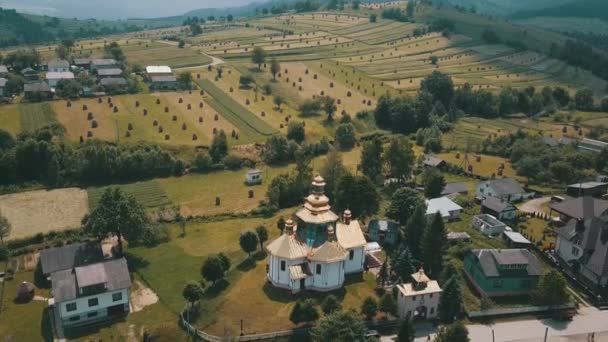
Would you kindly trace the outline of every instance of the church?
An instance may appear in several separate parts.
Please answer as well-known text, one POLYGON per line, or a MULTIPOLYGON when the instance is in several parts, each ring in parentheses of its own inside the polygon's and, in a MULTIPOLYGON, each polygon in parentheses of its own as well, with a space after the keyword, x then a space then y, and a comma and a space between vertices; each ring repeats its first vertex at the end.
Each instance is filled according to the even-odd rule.
POLYGON ((268 280, 276 287, 287 289, 294 293, 304 290, 323 291, 331 291, 342 287, 345 279, 345 275, 363 272, 365 257, 364 250, 366 241, 358 221, 352 220, 350 211, 346 209, 341 220, 331 209, 328 198, 324 192, 325 182, 321 176, 316 176, 313 181, 311 194, 306 198, 303 207, 295 213, 295 222, 291 219, 287 220, 283 234, 268 244, 266 248, 269 255, 269 263, 267 269, 268 280))

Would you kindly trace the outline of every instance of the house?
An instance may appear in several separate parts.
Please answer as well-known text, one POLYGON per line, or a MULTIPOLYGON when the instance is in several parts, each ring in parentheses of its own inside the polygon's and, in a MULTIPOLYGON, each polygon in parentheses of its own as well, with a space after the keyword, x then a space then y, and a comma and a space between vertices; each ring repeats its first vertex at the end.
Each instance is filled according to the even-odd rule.
POLYGON ((424 155, 423 166, 428 167, 433 167, 440 168, 440 169, 446 166, 446 162, 442 159, 434 156, 428 155, 424 155))
POLYGON ((507 230, 503 232, 503 239, 509 248, 526 248, 533 244, 520 233, 507 230))
POLYGON ((457 204, 447 197, 442 197, 426 200, 427 209, 426 214, 428 216, 433 215, 439 212, 444 219, 448 221, 458 220, 463 209, 463 208, 457 204))
POLYGON ((118 64, 116 60, 112 59, 92 59, 90 62, 90 72, 94 72, 100 69, 113 69, 118 68, 118 64))
POLYGON ((568 185, 566 192, 568 196, 575 197, 591 196, 594 197, 601 197, 607 193, 608 193, 608 183, 605 182, 590 181, 584 182, 572 184, 568 185))
POLYGON ((97 74, 99 79, 108 78, 113 78, 121 76, 123 72, 121 69, 117 68, 106 68, 104 69, 99 69, 97 70, 97 74))
POLYGON ((173 72, 171 68, 168 66, 147 66, 146 69, 146 75, 150 78, 154 76, 173 76, 173 72))
POLYGON ((47 62, 47 71, 50 73, 54 72, 58 73, 65 72, 69 72, 70 70, 70 65, 68 61, 60 59, 56 59, 47 62))
POLYGON ((73 80, 75 75, 71 72, 47 72, 46 75, 46 79, 49 86, 53 88, 56 87, 59 82, 59 81, 66 80, 73 80))
POLYGON ((439 303, 442 292, 442 290, 437 281, 429 279, 421 267, 420 270, 412 275, 412 283, 397 284, 398 295, 397 299, 398 313, 400 319, 411 321, 421 319, 433 319, 437 317, 439 303))
POLYGON ((577 220, 581 219, 585 220, 600 216, 604 212, 608 209, 608 201, 597 199, 588 196, 586 197, 581 197, 567 200, 560 202, 549 204, 550 212, 550 216, 553 216, 554 211, 559 214, 559 220, 564 223, 566 223, 573 219, 577 220))
MULTIPOLYGON (((564 226, 556 228, 557 238, 555 249, 557 256, 563 261, 567 263, 581 275, 584 281, 592 285, 596 288, 603 287, 608 284, 608 211, 604 211, 602 214, 588 218, 572 219, 564 226)), ((591 216, 591 212, 583 216, 591 216)))
POLYGON ((375 219, 370 221, 367 228, 368 228, 369 239, 372 241, 384 243, 389 244, 396 244, 399 240, 399 226, 397 222, 392 221, 388 220, 383 220, 375 219))
POLYGON ((24 85, 24 95, 26 99, 34 101, 41 101, 51 99, 53 95, 51 89, 47 83, 42 81, 37 81, 39 82, 28 83, 24 85))
POLYGON ((8 75, 9 71, 8 73, 8 68, 4 65, 0 65, 0 77, 4 77, 8 75))
POLYGON ((441 196, 456 195, 468 195, 468 188, 467 183, 461 182, 456 182, 454 183, 447 183, 441 193, 441 196))
POLYGON ((541 271, 539 262, 533 254, 526 249, 474 249, 465 255, 464 262, 464 267, 465 275, 481 296, 495 297, 508 296, 529 295, 536 286, 541 275, 541 271))
MULTIPOLYGON (((0 78, 0 97, 1 97, 5 96, 5 89, 7 81, 8 80, 4 78, 0 78)), ((10 94, 6 94, 7 96, 10 94)))
POLYGON ((494 197, 489 196, 482 200, 481 205, 481 213, 486 214, 492 215, 500 220, 505 220, 509 221, 515 219, 517 214, 517 208, 512 204, 504 200, 494 197))
POLYGON ((27 81, 37 81, 39 78, 39 73, 35 70, 29 67, 28 67, 20 71, 22 75, 27 81))
POLYGON ((555 147, 559 145, 557 141, 551 136, 543 136, 542 138, 541 136, 541 141, 546 145, 550 147, 555 147))
POLYGON ((113 77, 109 78, 104 78, 99 81, 100 85, 104 87, 113 87, 126 86, 127 82, 124 78, 120 77, 113 77))
POLYGON ((345 280, 345 275, 363 272, 365 257, 364 249, 367 243, 357 220, 352 220, 350 211, 346 209, 340 222, 339 218, 331 209, 328 198, 324 193, 325 182, 322 177, 316 176, 313 181, 311 194, 306 198, 303 208, 297 211, 295 215, 297 224, 292 219, 287 220, 284 233, 266 246, 269 255, 267 271, 267 279, 275 287, 286 289, 294 294, 305 289, 325 292, 341 288, 345 280))
POLYGON ((511 203, 519 201, 530 197, 516 180, 511 178, 505 178, 503 179, 497 179, 480 182, 476 188, 476 199, 482 200, 488 197, 496 197, 511 203))
POLYGON ((71 327, 103 320, 120 315, 128 314, 129 310, 129 295, 131 283, 131 279, 125 258, 113 259, 104 257, 100 244, 90 243, 79 243, 43 250, 40 255, 42 273, 50 278, 52 298, 49 299, 49 304, 53 309, 56 322, 60 322, 65 327, 71 327))
POLYGON ((506 224, 497 219, 493 216, 488 214, 481 214, 473 217, 472 223, 472 227, 476 229, 485 235, 491 237, 495 237, 499 236, 506 230, 510 229, 506 224))
POLYGON ((608 144, 607 142, 586 138, 584 138, 578 143, 577 147, 580 151, 589 152, 593 152, 598 153, 602 151, 608 144))
POLYGON ((176 90, 178 87, 178 85, 176 77, 172 75, 168 76, 151 76, 150 79, 150 89, 158 90, 165 89, 171 89, 176 90))
POLYGON ((90 69, 91 61, 91 59, 89 58, 74 58, 73 60, 73 64, 78 67, 84 69, 90 69))
POLYGON ((263 172, 260 170, 255 169, 257 170, 249 170, 246 174, 246 184, 249 185, 254 185, 261 184, 262 182, 263 177, 262 176, 263 172))

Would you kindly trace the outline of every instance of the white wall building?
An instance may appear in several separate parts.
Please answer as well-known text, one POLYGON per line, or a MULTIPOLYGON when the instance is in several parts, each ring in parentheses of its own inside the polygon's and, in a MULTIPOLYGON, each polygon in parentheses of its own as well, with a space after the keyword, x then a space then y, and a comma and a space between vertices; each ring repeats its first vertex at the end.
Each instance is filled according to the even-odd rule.
POLYGON ((434 215, 439 212, 444 220, 451 221, 459 219, 463 208, 453 201, 447 197, 441 197, 437 198, 426 200, 427 209, 426 214, 427 216, 434 215))
POLYGON ((534 194, 527 193, 517 181, 511 178, 505 178, 503 179, 496 179, 480 182, 476 187, 476 198, 482 200, 488 197, 495 197, 510 203, 516 202, 530 197, 534 194))
POLYGON ((75 75, 71 72, 47 72, 46 75, 46 79, 49 86, 53 88, 56 87, 60 80, 73 80, 75 75))
POLYGON ((362 272, 365 260, 364 249, 366 242, 358 221, 351 219, 351 214, 349 210, 345 211, 342 222, 338 222, 338 216, 330 210, 329 200, 324 193, 325 184, 322 177, 318 176, 314 178, 312 193, 306 198, 304 207, 296 213, 297 225, 291 219, 287 220, 284 234, 268 244, 266 248, 269 254, 267 278, 274 286, 290 290, 293 294, 305 289, 320 291, 329 291, 342 287, 347 274, 362 272))
POLYGON ((417 272, 412 274, 413 282, 399 285, 396 285, 399 292, 397 303, 398 305, 398 314, 400 319, 411 321, 415 319, 434 319, 437 315, 439 302, 442 291, 437 281, 428 279, 422 268, 417 272))

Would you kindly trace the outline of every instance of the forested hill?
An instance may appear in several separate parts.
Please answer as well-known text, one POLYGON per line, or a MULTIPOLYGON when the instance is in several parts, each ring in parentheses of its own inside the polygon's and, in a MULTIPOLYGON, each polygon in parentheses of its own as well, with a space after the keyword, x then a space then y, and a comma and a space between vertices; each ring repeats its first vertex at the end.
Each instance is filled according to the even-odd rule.
POLYGON ((533 10, 520 11, 510 15, 510 18, 515 19, 522 19, 534 17, 575 17, 598 18, 602 20, 608 21, 608 0, 574 0, 566 4, 563 4, 548 8, 533 10))
POLYGON ((573 0, 434 0, 437 3, 449 4, 455 6, 462 7, 468 10, 472 10, 478 13, 505 16, 509 16, 515 13, 525 11, 541 11, 545 9, 565 4, 573 0))
POLYGON ((13 10, 5 10, 0 8, 0 47, 14 45, 21 43, 34 43, 51 40, 55 37, 44 29, 42 25, 38 24, 13 10))

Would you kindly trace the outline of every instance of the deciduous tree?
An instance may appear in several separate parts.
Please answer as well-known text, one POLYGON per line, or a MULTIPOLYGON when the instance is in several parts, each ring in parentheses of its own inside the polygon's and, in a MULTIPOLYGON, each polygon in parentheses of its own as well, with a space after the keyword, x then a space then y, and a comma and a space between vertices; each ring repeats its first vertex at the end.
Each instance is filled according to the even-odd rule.
POLYGON ((328 296, 324 298, 321 304, 321 306, 322 310, 325 315, 329 315, 336 311, 342 310, 341 309, 341 305, 337 298, 333 295, 328 295, 328 296))
POLYGON ((220 130, 218 134, 214 136, 212 142, 211 146, 209 150, 209 154, 211 157, 214 163, 219 163, 228 153, 228 146, 227 137, 224 130, 220 130))
POLYGON ((337 342, 365 341, 366 328, 364 323, 357 317, 353 311, 337 311, 321 320, 318 326, 314 328, 311 334, 314 342, 324 342, 328 341, 337 342))
POLYGON ((295 324, 304 323, 308 323, 313 322, 319 319, 319 313, 313 300, 311 298, 296 302, 296 303, 290 315, 290 320, 295 324))
POLYGON ((422 173, 422 181, 424 188, 425 196, 428 198, 436 198, 440 196, 442 191, 446 184, 443 174, 438 169, 434 168, 429 168, 422 173))
POLYGON ((241 247, 242 250, 248 254, 248 256, 251 256, 251 253, 255 251, 257 249, 258 239, 257 234, 252 231, 247 231, 243 233, 242 233, 239 239, 239 243, 241 247))
POLYGON ((0 241, 3 245, 4 243, 4 239, 8 237, 10 234, 12 229, 12 225, 11 224, 5 216, 4 217, 0 211, 0 241))
POLYGON ((383 150, 383 144, 380 138, 376 137, 370 141, 364 142, 361 154, 361 160, 360 164, 362 173, 368 177, 372 181, 377 183, 381 179, 383 168, 382 158, 383 150))
POLYGON ((533 300, 538 305, 559 305, 564 304, 570 301, 570 296, 567 287, 567 283, 563 276, 555 270, 553 270, 542 276, 542 277, 536 288, 533 292, 533 300))
POLYGON ((268 231, 266 227, 262 225, 261 225, 256 228, 256 232, 257 238, 260 244, 260 250, 263 250, 263 245, 268 239, 268 231))
POLYGON ((468 329, 459 321, 449 325, 441 327, 434 340, 434 342, 470 342, 468 335, 468 329))
POLYGON ((386 212, 386 216, 398 222, 403 225, 406 224, 409 219, 412 215, 416 207, 423 205, 423 200, 417 191, 411 188, 404 187, 395 191, 391 197, 391 201, 389 207, 386 212))
POLYGON ((265 61, 266 57, 266 53, 262 47, 257 46, 253 48, 252 55, 252 62, 257 65, 258 65, 258 69, 261 70, 261 66, 265 61))

